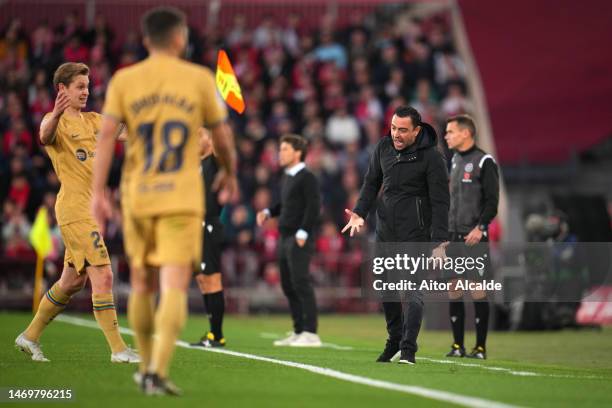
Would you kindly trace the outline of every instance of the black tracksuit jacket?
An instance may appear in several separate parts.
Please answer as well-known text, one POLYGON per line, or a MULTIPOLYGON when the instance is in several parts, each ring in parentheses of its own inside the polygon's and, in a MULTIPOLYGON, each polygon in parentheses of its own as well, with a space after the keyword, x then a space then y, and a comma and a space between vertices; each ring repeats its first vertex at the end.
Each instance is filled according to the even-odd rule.
POLYGON ((382 193, 377 206, 376 239, 380 242, 440 242, 448 240, 449 182, 447 167, 441 152, 437 148, 437 136, 435 131, 429 124, 422 124, 420 132, 412 145, 400 151, 394 148, 391 136, 382 138, 372 153, 358 201, 353 211, 365 219, 375 203, 382 186, 382 193))

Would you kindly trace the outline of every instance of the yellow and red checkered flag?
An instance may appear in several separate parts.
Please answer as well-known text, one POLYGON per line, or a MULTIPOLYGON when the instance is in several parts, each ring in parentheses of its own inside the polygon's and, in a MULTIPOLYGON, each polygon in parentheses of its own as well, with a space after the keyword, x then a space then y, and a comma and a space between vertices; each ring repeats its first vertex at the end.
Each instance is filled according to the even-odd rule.
POLYGON ((240 87, 232 66, 226 52, 223 50, 219 50, 218 55, 216 74, 216 85, 222 97, 230 107, 240 114, 244 113, 245 106, 240 87))

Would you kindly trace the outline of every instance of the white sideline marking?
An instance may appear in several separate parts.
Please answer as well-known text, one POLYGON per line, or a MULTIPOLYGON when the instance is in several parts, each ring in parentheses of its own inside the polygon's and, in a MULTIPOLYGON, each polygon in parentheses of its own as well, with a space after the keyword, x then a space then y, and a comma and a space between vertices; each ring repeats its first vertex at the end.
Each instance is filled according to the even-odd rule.
MULTIPOLYGON (((253 360, 267 362, 284 366, 302 369, 317 374, 353 383, 365 385, 373 387, 401 392, 435 400, 441 401, 471 408, 518 408, 517 406, 480 398, 476 397, 472 397, 440 390, 430 389, 425 387, 400 384, 347 373, 328 368, 265 357, 251 354, 216 348, 191 347, 187 342, 180 340, 176 342, 177 346, 189 349, 211 352, 245 358, 253 360)), ((55 320, 78 326, 99 329, 96 323, 90 320, 64 315, 60 315, 55 320)), ((125 328, 120 328, 120 333, 133 335, 132 330, 125 328)))
MULTIPOLYGON (((323 342, 322 347, 334 349, 339 350, 353 350, 354 348, 350 346, 343 346, 332 343, 323 342)), ((282 336, 278 334, 274 333, 267 332, 263 332, 259 334, 261 338, 276 340, 282 338, 282 336)))
POLYGON ((520 376, 546 377, 557 378, 589 379, 603 379, 604 377, 592 375, 579 376, 568 374, 550 374, 525 371, 517 371, 509 368, 492 366, 473 363, 466 363, 458 361, 450 360, 434 359, 426 357, 417 357, 418 360, 433 362, 443 364, 452 364, 464 367, 474 367, 492 371, 504 372, 511 375, 520 376))

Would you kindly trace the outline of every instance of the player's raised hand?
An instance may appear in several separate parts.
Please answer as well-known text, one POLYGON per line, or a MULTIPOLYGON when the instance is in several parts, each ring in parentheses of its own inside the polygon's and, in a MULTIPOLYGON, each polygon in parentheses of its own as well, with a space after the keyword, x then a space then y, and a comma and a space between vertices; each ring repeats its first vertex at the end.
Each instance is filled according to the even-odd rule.
POLYGON ((268 213, 266 211, 262 210, 258 212, 256 216, 256 221, 258 226, 261 227, 269 217, 268 213))
POLYGON ((106 221, 111 217, 112 211, 110 202, 109 197, 105 194, 93 193, 91 204, 91 208, 92 214, 98 226, 100 234, 103 235, 105 234, 106 221))
POLYGON ((349 229, 350 229, 350 236, 352 237, 355 231, 359 233, 361 228, 364 224, 364 219, 360 216, 349 209, 345 209, 345 213, 349 215, 350 219, 346 225, 342 230, 341 233, 343 233, 349 229))
POLYGON ((53 110, 53 116, 58 119, 63 113, 70 105, 70 97, 66 91, 62 89, 57 94, 53 110))

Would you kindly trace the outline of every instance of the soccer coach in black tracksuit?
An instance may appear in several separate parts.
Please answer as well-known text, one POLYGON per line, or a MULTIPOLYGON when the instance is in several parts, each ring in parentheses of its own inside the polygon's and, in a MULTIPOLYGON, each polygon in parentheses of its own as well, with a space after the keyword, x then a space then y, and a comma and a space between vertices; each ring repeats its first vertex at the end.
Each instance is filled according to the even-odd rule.
MULTIPOLYGON (((391 122, 391 135, 381 139, 372 153, 358 201, 353 211, 347 210, 350 219, 343 232, 350 228, 351 236, 363 226, 365 218, 376 201, 382 186, 382 196, 377 209, 376 242, 439 242, 433 252, 433 257, 443 257, 448 234, 449 189, 446 162, 437 147, 437 136, 435 130, 428 124, 421 122, 420 114, 413 107, 401 106, 396 109, 391 122)), ((377 362, 389 362, 396 353, 401 350, 400 362, 414 364, 417 347, 417 337, 421 326, 423 311, 422 294, 417 291, 410 295, 407 302, 383 302, 388 338, 384 351, 378 358, 377 362)))
POLYGON ((318 181, 313 173, 306 168, 304 161, 308 143, 303 137, 290 134, 282 137, 280 142, 279 163, 285 170, 281 191, 281 201, 271 208, 260 211, 257 215, 257 222, 260 227, 269 217, 279 217, 279 230, 281 234, 279 245, 279 263, 282 289, 288 300, 293 322, 293 332, 289 337, 273 342, 277 346, 310 347, 320 347, 322 343, 317 333, 317 309, 314 290, 309 270, 309 265, 314 249, 314 229, 318 222, 321 203, 318 181))

